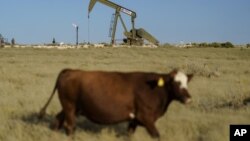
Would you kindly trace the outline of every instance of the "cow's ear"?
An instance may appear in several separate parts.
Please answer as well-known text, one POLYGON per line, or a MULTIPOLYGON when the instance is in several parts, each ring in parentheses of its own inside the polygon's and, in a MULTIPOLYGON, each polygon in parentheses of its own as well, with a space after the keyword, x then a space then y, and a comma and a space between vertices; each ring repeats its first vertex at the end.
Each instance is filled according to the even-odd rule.
POLYGON ((178 69, 176 69, 172 70, 169 74, 170 78, 173 79, 174 79, 175 75, 178 73, 178 69))
POLYGON ((191 82, 189 81, 193 78, 193 74, 189 74, 187 75, 188 79, 188 82, 191 82))

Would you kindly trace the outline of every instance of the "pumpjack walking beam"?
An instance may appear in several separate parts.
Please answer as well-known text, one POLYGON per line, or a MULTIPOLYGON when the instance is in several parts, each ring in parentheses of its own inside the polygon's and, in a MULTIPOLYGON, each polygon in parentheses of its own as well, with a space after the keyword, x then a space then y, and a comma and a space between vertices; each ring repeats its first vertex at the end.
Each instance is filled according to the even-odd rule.
POLYGON ((135 12, 124 7, 107 0, 91 0, 89 4, 88 12, 89 14, 92 10, 97 1, 105 5, 114 9, 115 9, 115 15, 113 27, 111 38, 111 44, 114 44, 115 42, 115 37, 116 29, 118 18, 120 19, 123 27, 126 33, 127 32, 128 32, 124 22, 122 18, 121 17, 120 12, 122 12, 130 16, 131 16, 132 32, 133 32, 132 34, 132 38, 135 38, 135 33, 136 35, 134 28, 135 30, 134 21, 136 17, 136 13, 135 12))
POLYGON ((129 44, 137 44, 141 42, 143 38, 157 45, 159 43, 157 39, 156 39, 150 34, 143 29, 142 28, 137 30, 136 28, 135 30, 135 24, 136 12, 133 11, 124 7, 107 0, 90 0, 89 6, 88 8, 88 12, 89 14, 92 10, 97 1, 105 5, 114 9, 115 9, 115 14, 112 33, 111 38, 111 44, 113 45, 115 42, 115 37, 116 29, 118 18, 119 18, 125 31, 124 34, 127 38, 128 39, 126 39, 129 44), (130 16, 131 18, 132 29, 129 31, 128 31, 122 18, 120 14, 120 12, 122 12, 130 16))

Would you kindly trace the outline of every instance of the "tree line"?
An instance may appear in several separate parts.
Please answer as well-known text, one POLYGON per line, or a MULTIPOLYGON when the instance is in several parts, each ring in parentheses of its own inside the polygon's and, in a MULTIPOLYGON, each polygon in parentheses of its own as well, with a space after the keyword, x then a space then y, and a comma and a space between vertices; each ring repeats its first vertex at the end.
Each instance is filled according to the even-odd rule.
MULTIPOLYGON (((236 46, 233 43, 229 42, 221 42, 223 43, 218 42, 206 43, 208 42, 197 43, 193 42, 195 43, 181 44, 177 45, 175 46, 185 47, 207 47, 222 48, 232 48, 236 46)), ((168 44, 170 43, 166 43, 161 46, 163 47, 172 47, 176 45, 168 44)), ((241 46, 244 46, 248 48, 250 48, 250 43, 246 44, 241 46)))
POLYGON ((230 42, 226 42, 220 43, 216 42, 208 43, 204 42, 202 43, 192 43, 193 46, 200 47, 208 47, 223 48, 231 48, 235 47, 234 44, 233 44, 230 42))

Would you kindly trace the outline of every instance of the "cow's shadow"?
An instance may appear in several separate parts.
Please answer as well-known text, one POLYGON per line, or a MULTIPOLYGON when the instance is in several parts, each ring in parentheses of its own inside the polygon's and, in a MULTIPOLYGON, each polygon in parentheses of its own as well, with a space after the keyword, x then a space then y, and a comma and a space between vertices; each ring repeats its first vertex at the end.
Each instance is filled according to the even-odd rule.
POLYGON ((248 97, 244 99, 243 102, 244 105, 250 105, 250 97, 248 97))
POLYGON ((77 130, 83 130, 89 132, 95 133, 99 133, 104 129, 108 129, 108 131, 113 131, 115 132, 117 136, 122 136, 127 135, 127 123, 122 123, 111 125, 103 125, 97 124, 93 122, 92 122, 84 117, 81 116, 77 118, 77 130))
MULTIPOLYGON (((82 116, 78 116, 77 119, 76 124, 76 128, 77 132, 79 132, 83 131, 92 133, 96 134, 101 133, 102 130, 107 129, 107 130, 112 132, 113 130, 116 134, 116 136, 126 136, 127 134, 127 123, 123 123, 111 125, 102 125, 94 123, 82 116)), ((29 113, 23 116, 21 116, 21 120, 26 123, 29 124, 41 126, 46 126, 49 128, 50 128, 50 124, 55 120, 55 116, 46 114, 43 118, 38 118, 38 113, 32 112, 34 113, 29 113)), ((59 132, 64 133, 64 129, 60 129, 59 132)))

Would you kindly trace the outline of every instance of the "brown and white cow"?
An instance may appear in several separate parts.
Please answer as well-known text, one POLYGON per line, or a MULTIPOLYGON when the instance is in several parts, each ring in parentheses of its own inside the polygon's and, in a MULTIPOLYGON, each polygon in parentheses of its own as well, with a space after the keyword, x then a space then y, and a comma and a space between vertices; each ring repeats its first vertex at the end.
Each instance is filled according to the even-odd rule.
POLYGON ((128 129, 129 133, 133 133, 138 125, 144 126, 152 137, 159 137, 159 133, 155 126, 155 121, 165 113, 171 101, 176 100, 185 104, 191 102, 191 97, 188 92, 187 88, 188 88, 187 84, 191 79, 193 75, 187 75, 177 70, 174 70, 168 74, 164 74, 140 72, 131 72, 127 73, 119 72, 89 71, 65 69, 59 74, 53 91, 48 101, 40 112, 40 117, 44 116, 46 109, 50 102, 56 90, 58 91, 60 102, 62 106, 62 111, 57 114, 55 122, 53 124, 53 129, 60 129, 63 125, 68 135, 72 134, 75 125, 76 115, 79 114, 83 115, 90 120, 96 123, 103 124, 112 124, 127 121, 129 122, 128 129))

